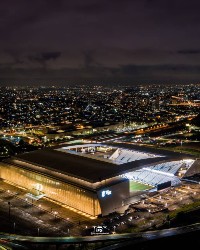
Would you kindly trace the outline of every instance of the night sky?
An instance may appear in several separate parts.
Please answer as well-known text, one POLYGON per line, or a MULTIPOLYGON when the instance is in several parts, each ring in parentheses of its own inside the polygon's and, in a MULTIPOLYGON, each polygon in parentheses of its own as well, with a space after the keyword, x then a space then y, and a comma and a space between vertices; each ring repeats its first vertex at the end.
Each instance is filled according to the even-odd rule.
POLYGON ((1 0, 0 7, 0 84, 11 83, 30 83, 34 84, 41 83, 112 83, 128 83, 132 84, 141 83, 159 83, 200 82, 200 0, 194 0, 74 0, 1 0))

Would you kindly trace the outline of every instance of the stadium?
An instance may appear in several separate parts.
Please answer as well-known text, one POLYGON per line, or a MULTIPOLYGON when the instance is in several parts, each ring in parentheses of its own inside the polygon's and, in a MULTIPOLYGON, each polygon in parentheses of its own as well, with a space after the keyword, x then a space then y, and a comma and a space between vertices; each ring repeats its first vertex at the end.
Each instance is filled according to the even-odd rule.
POLYGON ((44 149, 22 154, 12 158, 4 160, 0 165, 0 178, 11 184, 27 190, 27 198, 38 200, 42 197, 46 197, 80 213, 94 218, 100 215, 105 215, 117 211, 123 211, 132 203, 137 201, 150 192, 155 192, 167 187, 179 185, 181 180, 187 172, 195 163, 195 159, 182 154, 149 148, 120 143, 84 143, 76 145, 68 144, 59 147, 44 149))

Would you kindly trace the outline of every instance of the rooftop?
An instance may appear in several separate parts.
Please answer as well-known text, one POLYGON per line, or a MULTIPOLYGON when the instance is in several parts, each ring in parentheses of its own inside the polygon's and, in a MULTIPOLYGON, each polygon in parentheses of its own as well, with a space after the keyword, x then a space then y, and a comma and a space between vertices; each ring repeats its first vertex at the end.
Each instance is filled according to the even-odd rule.
MULTIPOLYGON (((103 161, 99 160, 93 158, 83 157, 78 154, 75 155, 70 153, 66 152, 59 151, 51 148, 52 149, 44 149, 22 154, 17 156, 16 159, 39 166, 45 167, 47 169, 52 170, 80 179, 93 183, 123 174, 127 171, 139 169, 145 166, 167 160, 176 159, 182 157, 172 152, 168 153, 164 151, 158 153, 164 155, 153 158, 148 158, 125 163, 120 165, 117 165, 107 161, 103 161)), ((137 150, 144 152, 154 153, 157 151, 145 148, 137 147, 137 150)), ((126 148, 127 145, 117 145, 118 148, 126 148)), ((128 145, 128 149, 136 149, 136 147, 131 147, 131 145, 128 145)))

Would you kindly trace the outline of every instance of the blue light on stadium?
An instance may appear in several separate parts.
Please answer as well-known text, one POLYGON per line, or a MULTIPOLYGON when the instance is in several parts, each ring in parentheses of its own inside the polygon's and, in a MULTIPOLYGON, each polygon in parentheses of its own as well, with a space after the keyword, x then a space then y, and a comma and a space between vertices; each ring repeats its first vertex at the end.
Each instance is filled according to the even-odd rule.
POLYGON ((105 190, 103 191, 102 192, 102 197, 108 196, 112 194, 112 191, 110 190, 105 190))

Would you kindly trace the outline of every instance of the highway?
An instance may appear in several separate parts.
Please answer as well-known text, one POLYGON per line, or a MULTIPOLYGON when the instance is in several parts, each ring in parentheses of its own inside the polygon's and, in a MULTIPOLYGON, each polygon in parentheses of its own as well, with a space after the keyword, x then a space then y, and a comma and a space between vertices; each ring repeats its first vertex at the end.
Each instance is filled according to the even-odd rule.
POLYGON ((32 244, 36 243, 43 244, 74 244, 89 243, 93 243, 101 241, 114 241, 129 240, 144 241, 162 238, 172 236, 180 235, 182 234, 200 230, 200 223, 196 223, 190 225, 181 227, 158 230, 143 232, 138 233, 120 234, 98 235, 94 236, 76 237, 40 237, 24 236, 18 235, 0 234, 0 239, 3 240, 21 244, 26 243, 32 244))
POLYGON ((0 250, 8 250, 17 249, 24 250, 28 250, 28 248, 26 248, 26 247, 16 243, 11 242, 7 240, 1 240, 0 238, 0 250))

